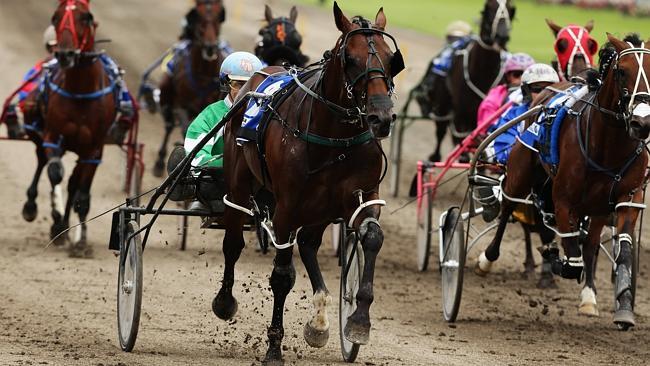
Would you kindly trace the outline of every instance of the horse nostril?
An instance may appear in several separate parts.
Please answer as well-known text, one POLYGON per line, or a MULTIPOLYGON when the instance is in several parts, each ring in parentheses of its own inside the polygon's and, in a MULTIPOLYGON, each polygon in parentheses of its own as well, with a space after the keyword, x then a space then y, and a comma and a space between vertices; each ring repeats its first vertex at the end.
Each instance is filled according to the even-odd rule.
POLYGON ((395 122, 397 118, 397 115, 396 114, 392 114, 391 119, 392 117, 392 121, 390 122, 395 122))
POLYGON ((369 114, 371 115, 368 115, 367 120, 369 125, 374 125, 380 123, 380 119, 378 115, 373 114, 369 114))

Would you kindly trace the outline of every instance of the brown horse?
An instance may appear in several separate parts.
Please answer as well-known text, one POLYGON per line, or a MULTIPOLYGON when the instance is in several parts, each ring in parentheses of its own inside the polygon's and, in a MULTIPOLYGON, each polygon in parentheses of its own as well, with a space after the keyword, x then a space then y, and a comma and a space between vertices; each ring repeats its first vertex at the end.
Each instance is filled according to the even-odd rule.
POLYGON ((588 22, 584 27, 572 24, 562 27, 558 25, 549 19, 545 19, 547 24, 553 33, 556 39, 554 44, 554 48, 557 58, 553 62, 560 76, 561 80, 569 80, 573 77, 593 68, 594 64, 593 57, 598 51, 598 43, 591 37, 590 33, 593 29, 593 20, 588 22))
POLYGON ((309 58, 301 53, 300 48, 302 41, 302 37, 295 27, 298 12, 295 6, 291 8, 289 17, 280 17, 274 18, 270 7, 266 4, 265 9, 265 19, 267 24, 262 27, 259 32, 260 37, 257 45, 255 48, 255 55, 260 58, 263 62, 270 66, 274 65, 279 66, 283 65, 285 62, 291 65, 302 67, 306 64, 309 58))
POLYGON ((502 82, 504 52, 510 37, 511 23, 515 15, 515 8, 510 0, 486 0, 482 13, 479 37, 468 45, 466 49, 454 56, 451 67, 446 77, 437 76, 429 93, 429 97, 432 102, 432 110, 436 124, 436 132, 437 142, 434 152, 430 157, 430 161, 441 161, 440 148, 449 126, 455 144, 460 143, 476 126, 477 111, 480 103, 491 88, 502 82))
POLYGON ((220 84, 219 74, 221 65, 226 55, 221 49, 219 43, 220 26, 223 20, 224 8, 221 0, 200 1, 196 8, 196 23, 193 28, 193 37, 187 49, 181 50, 174 56, 175 67, 172 75, 165 74, 160 84, 160 104, 161 112, 165 125, 165 134, 158 154, 158 158, 153 168, 153 174, 159 177, 163 176, 167 151, 167 145, 171 134, 178 120, 184 135, 191 120, 208 105, 222 99, 225 95, 220 84))
MULTIPOLYGON (((107 75, 98 53, 94 51, 94 38, 97 25, 89 9, 89 0, 59 0, 59 4, 52 18, 52 24, 56 27, 58 47, 55 56, 59 64, 44 80, 44 90, 40 105, 44 123, 42 135, 32 131, 28 134, 37 145, 38 166, 31 186, 28 191, 28 200, 23 209, 23 216, 29 221, 36 217, 36 203, 37 183, 44 166, 48 163, 48 176, 52 186, 52 216, 54 221, 50 234, 52 239, 68 228, 71 208, 77 213, 81 222, 85 222, 90 206, 90 190, 97 166, 101 161, 107 131, 114 121, 117 113, 115 92, 116 82, 107 75), (64 175, 61 157, 67 150, 77 154, 79 159, 68 183, 68 196, 64 211, 60 184, 64 175)), ((81 226, 81 238, 70 247, 70 256, 92 256, 92 250, 86 243, 86 224, 81 226)), ((66 238, 60 236, 56 243, 63 244, 66 238)))
MULTIPOLYGON (((549 248, 543 254, 552 262, 553 272, 565 278, 581 279, 584 266, 586 282, 581 294, 580 314, 598 316, 594 278, 595 255, 599 248, 600 234, 612 214, 616 215, 617 244, 615 293, 616 303, 614 322, 623 330, 635 325, 633 310, 634 288, 632 253, 636 248, 633 231, 643 201, 642 196, 648 158, 645 148, 645 141, 650 133, 650 50, 638 39, 626 38, 626 43, 608 34, 611 47, 600 56, 605 61, 602 87, 580 98, 569 110, 560 130, 559 151, 559 163, 556 167, 541 163, 537 154, 519 142, 514 145, 507 166, 504 195, 522 199, 529 195, 534 184, 543 183, 549 177, 551 181, 550 192, 541 195, 546 204, 553 203, 557 229, 562 235, 562 244, 566 257, 561 261, 557 249, 549 248), (533 178, 542 176, 542 180, 533 178)), ((506 223, 516 204, 504 198, 498 229, 493 241, 483 254, 485 259, 493 263, 499 256, 499 250, 506 223)), ((535 104, 542 104, 555 94, 549 90, 540 95, 535 104)), ((565 89, 572 85, 566 82, 555 85, 556 89, 565 89)))
MULTIPOLYGON (((327 52, 321 66, 300 76, 293 73, 294 88, 280 104, 268 109, 271 119, 264 134, 263 150, 259 156, 256 143, 245 143, 240 148, 235 141, 243 119, 242 110, 225 127, 225 170, 228 200, 236 205, 250 207, 250 197, 262 186, 272 192, 276 203, 272 223, 275 239, 277 249, 270 281, 274 297, 272 322, 268 330, 269 345, 265 360, 269 363, 282 363, 281 343, 284 335, 283 318, 285 300, 295 281, 295 271, 292 260, 293 250, 290 244, 296 236, 300 254, 313 287, 316 313, 305 325, 305 340, 314 347, 325 346, 328 336, 327 306, 331 299, 318 265, 317 254, 326 226, 338 218, 344 218, 361 238, 365 263, 355 311, 348 319, 345 335, 348 340, 357 344, 368 343, 370 327, 369 309, 373 299, 373 279, 376 258, 383 242, 383 234, 378 221, 380 210, 377 205, 359 205, 378 199, 384 156, 379 140, 388 137, 395 117, 392 100, 393 78, 404 66, 400 50, 391 51, 386 39, 395 40, 385 32, 386 18, 382 8, 377 14, 374 24, 360 17, 349 20, 334 2, 334 16, 336 25, 341 34, 332 50, 327 52)), ((231 319, 237 311, 237 303, 232 293, 234 282, 234 267, 244 246, 242 228, 247 215, 228 205, 224 219, 226 230, 223 245, 225 264, 222 286, 213 302, 213 311, 220 319, 231 319)), ((240 91, 240 95, 255 89, 265 78, 257 73, 240 91)), ((284 71, 282 67, 267 67, 263 73, 274 73, 284 71)))

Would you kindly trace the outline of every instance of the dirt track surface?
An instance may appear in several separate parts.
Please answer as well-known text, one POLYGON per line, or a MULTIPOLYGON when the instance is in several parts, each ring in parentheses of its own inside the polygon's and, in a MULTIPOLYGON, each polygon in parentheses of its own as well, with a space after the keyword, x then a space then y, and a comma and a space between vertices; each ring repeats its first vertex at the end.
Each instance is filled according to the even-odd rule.
MULTIPOLYGON (((49 231, 49 182, 44 174, 39 187, 39 215, 35 223, 26 224, 19 215, 35 163, 32 144, 6 141, 0 143, 1 220, 0 259, 0 365, 254 365, 265 355, 266 328, 270 320, 271 306, 268 279, 272 266, 272 255, 260 255, 247 246, 238 265, 234 294, 239 299, 240 310, 234 321, 222 322, 213 315, 209 307, 222 275, 221 232, 198 230, 198 222, 192 220, 188 251, 180 253, 176 246, 176 220, 160 219, 145 252, 143 312, 138 340, 133 353, 122 353, 117 343, 116 308, 117 258, 106 248, 111 217, 102 217, 89 226, 90 243, 95 247, 95 260, 71 260, 63 248, 45 248, 49 231)), ((598 277, 600 318, 588 318, 577 316, 580 286, 570 281, 559 281, 559 289, 544 291, 536 289, 534 280, 521 277, 523 250, 520 229, 513 226, 507 231, 501 259, 485 280, 467 270, 460 316, 455 326, 443 322, 440 309, 440 277, 433 263, 429 272, 419 274, 415 269, 415 205, 393 212, 408 199, 383 197, 390 201, 381 218, 386 237, 377 265, 370 345, 362 347, 357 363, 396 365, 616 364, 637 365, 649 363, 650 313, 647 249, 642 249, 641 273, 637 298, 637 327, 626 333, 617 332, 611 320, 612 292, 607 264, 601 254, 598 277)), ((140 71, 174 41, 188 1, 129 0, 103 1, 92 2, 102 36, 114 40, 107 50, 127 69, 130 86, 135 92, 140 71)), ((40 35, 51 14, 51 0, 4 0, 0 2, 0 95, 7 95, 34 61, 41 57, 40 35)), ((286 304, 284 354, 287 364, 341 364, 338 336, 337 305, 328 309, 332 328, 330 342, 324 349, 310 349, 302 338, 302 326, 311 314, 311 289, 303 267, 296 255, 298 281, 286 304)), ((260 0, 226 0, 229 18, 223 33, 236 49, 251 50, 264 9, 260 0)), ((398 80, 399 94, 404 98, 440 44, 436 40, 407 31, 391 29, 407 57, 408 70, 398 80)), ((124 201, 119 188, 120 157, 116 147, 108 147, 93 186, 91 217, 124 201)), ((300 7, 299 27, 303 33, 305 52, 316 60, 338 35, 329 11, 300 7)), ((408 130, 402 188, 408 185, 415 161, 429 154, 434 127, 423 122, 408 130)), ((146 162, 151 168, 162 131, 161 119, 144 114, 140 134, 146 146, 146 162)), ((331 292, 337 304, 339 269, 327 237, 321 250, 321 265, 331 292)), ((444 189, 435 207, 442 208, 458 199, 463 190, 444 189)), ((283 0, 271 3, 276 13, 288 14, 288 3, 283 0)), ((146 170, 144 187, 149 189, 159 182, 146 170)), ((68 174, 75 158, 67 155, 65 162, 68 174)), ((478 252, 470 252, 470 266, 478 252)))

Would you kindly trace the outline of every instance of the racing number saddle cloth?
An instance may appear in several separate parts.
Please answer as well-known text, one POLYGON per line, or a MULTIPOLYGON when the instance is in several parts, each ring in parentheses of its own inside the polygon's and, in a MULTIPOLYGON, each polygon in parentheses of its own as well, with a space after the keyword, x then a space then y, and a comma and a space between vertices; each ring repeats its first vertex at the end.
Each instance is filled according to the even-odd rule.
POLYGON ((291 90, 296 86, 291 76, 287 73, 277 73, 269 76, 261 83, 257 86, 256 92, 274 96, 270 99, 263 99, 251 98, 248 102, 240 130, 238 131, 237 143, 240 144, 248 142, 261 142, 261 137, 263 134, 266 123, 271 118, 271 108, 276 107, 289 95, 291 90), (282 89, 287 89, 284 93, 279 93, 282 89))
POLYGON ((543 163, 555 166, 559 163, 559 136, 562 123, 565 117, 574 104, 588 93, 588 86, 579 84, 572 86, 565 90, 560 91, 547 102, 544 109, 538 116, 537 121, 533 122, 517 139, 526 147, 538 153, 543 163))

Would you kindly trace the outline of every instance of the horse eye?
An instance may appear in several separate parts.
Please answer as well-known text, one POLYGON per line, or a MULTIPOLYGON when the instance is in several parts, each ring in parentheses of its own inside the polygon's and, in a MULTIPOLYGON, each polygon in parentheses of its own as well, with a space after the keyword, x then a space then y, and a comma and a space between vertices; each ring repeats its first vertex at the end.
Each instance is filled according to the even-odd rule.
POLYGON ((560 53, 562 53, 566 51, 568 47, 568 41, 565 39, 560 39, 556 44, 557 51, 560 53))

